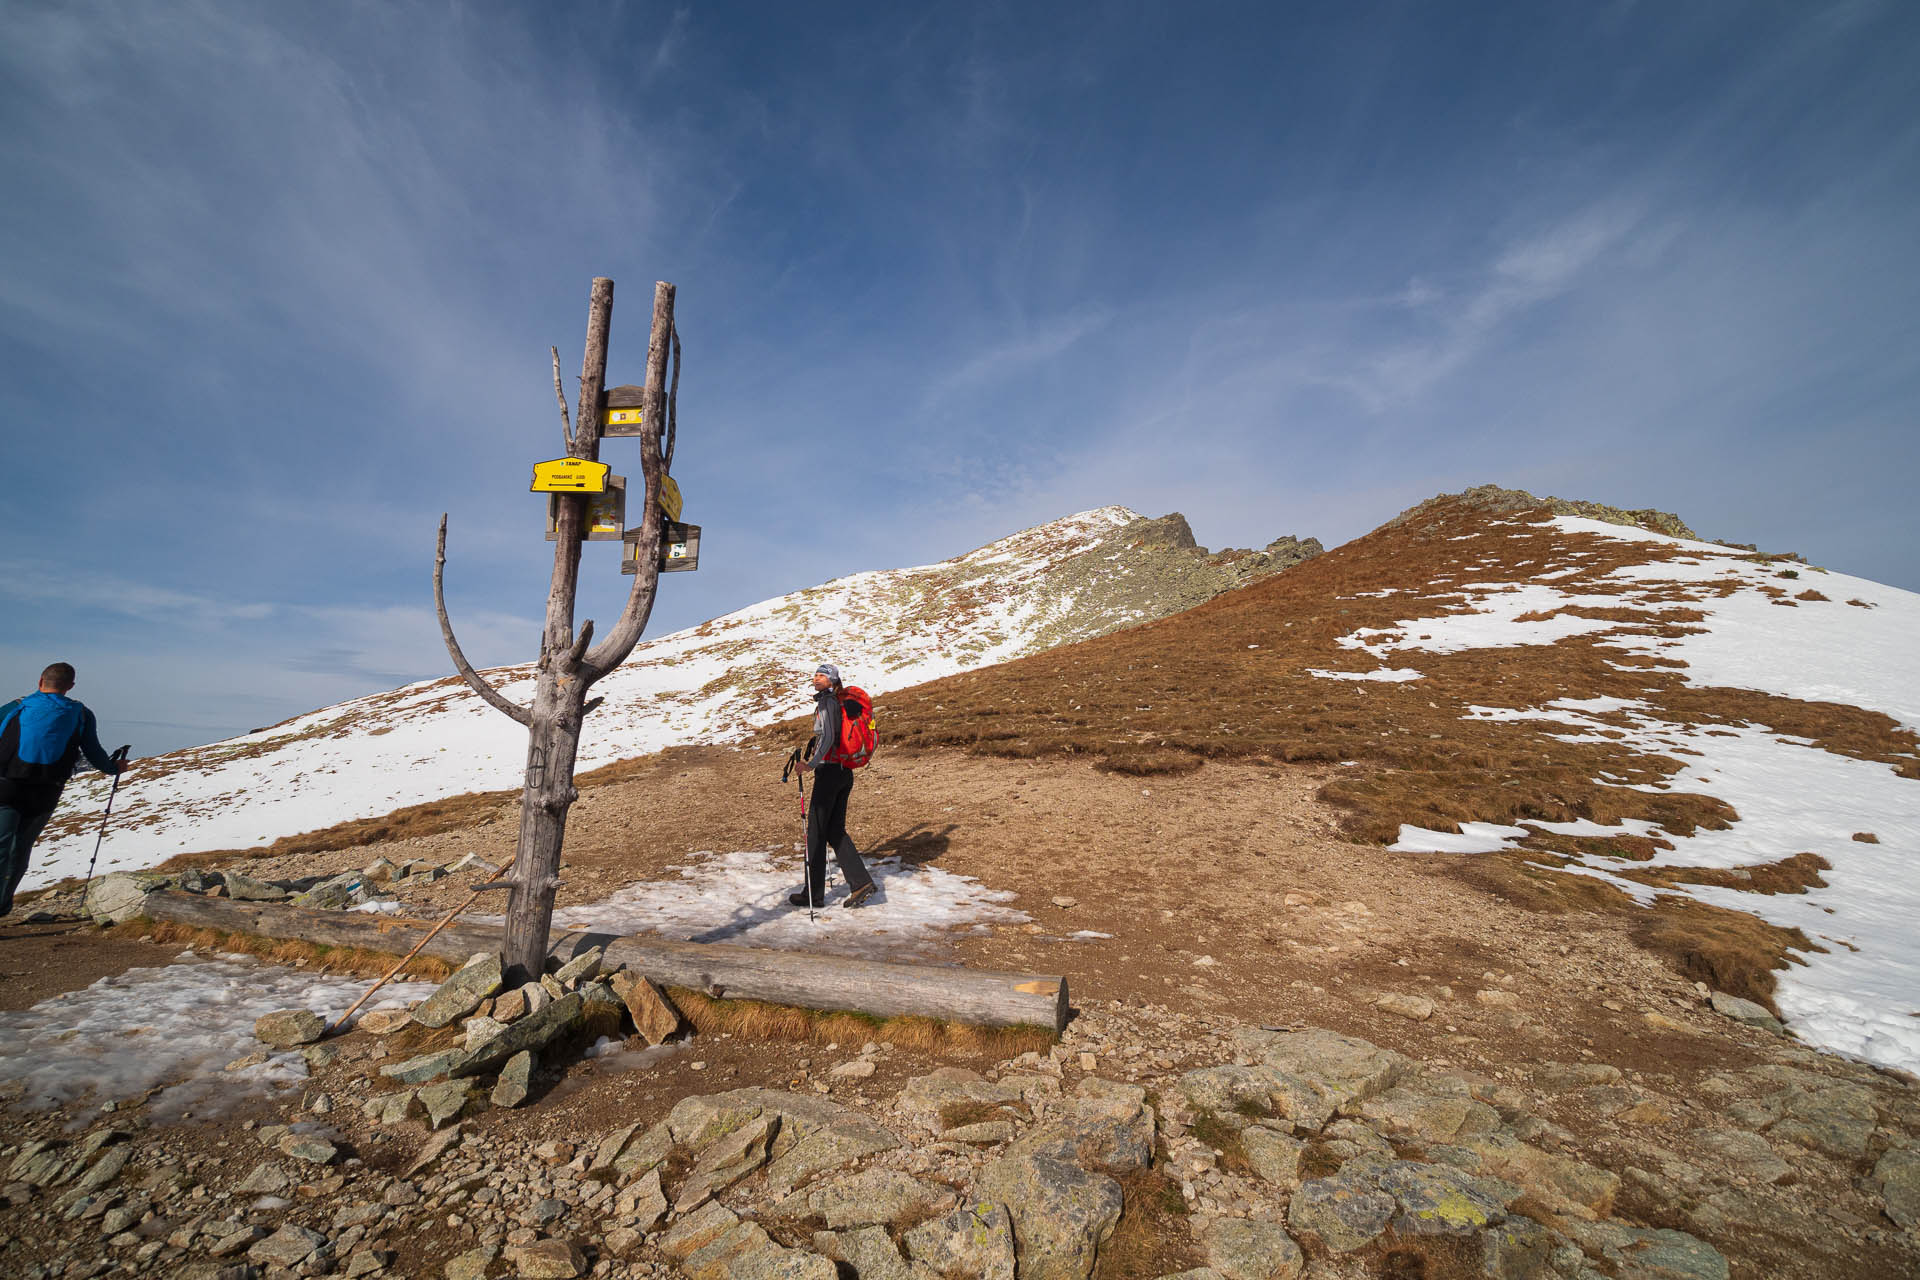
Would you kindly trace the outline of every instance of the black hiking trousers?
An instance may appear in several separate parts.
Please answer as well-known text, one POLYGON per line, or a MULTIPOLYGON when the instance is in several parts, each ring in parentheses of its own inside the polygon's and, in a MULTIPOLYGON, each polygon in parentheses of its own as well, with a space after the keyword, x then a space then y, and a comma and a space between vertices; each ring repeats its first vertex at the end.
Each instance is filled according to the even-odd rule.
POLYGON ((872 879, 855 845, 846 832, 846 811, 853 783, 853 770, 837 764, 822 764, 814 770, 814 785, 807 819, 806 858, 808 890, 815 906, 824 905, 825 855, 827 847, 831 846, 850 892, 871 885, 872 879))
POLYGON ((51 801, 8 803, 0 802, 0 917, 11 913, 14 895, 28 868, 32 846, 52 816, 59 797, 56 791, 51 801))

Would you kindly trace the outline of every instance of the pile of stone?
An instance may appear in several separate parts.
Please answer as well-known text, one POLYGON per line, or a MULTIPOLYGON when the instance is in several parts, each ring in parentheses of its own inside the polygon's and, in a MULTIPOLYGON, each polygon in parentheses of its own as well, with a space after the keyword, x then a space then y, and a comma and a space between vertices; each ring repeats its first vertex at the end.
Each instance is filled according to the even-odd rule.
MULTIPOLYGON (((1530 1088, 1416 1061, 1356 1038, 1310 1028, 1273 1029, 1090 1009, 1058 1045, 976 1072, 950 1067, 908 1078, 888 1102, 864 1104, 758 1086, 693 1097, 604 1133, 557 1139, 548 1126, 459 1121, 426 1091, 473 1076, 408 1086, 407 1124, 390 1128, 310 1092, 300 1119, 255 1130, 260 1157, 193 1150, 176 1129, 125 1116, 79 1140, 55 1134, 0 1152, 0 1202, 32 1215, 14 1227, 21 1241, 70 1238, 68 1250, 8 1274, 79 1280, 111 1270, 209 1280, 440 1274, 448 1280, 692 1277, 696 1280, 1089 1277, 1104 1259, 1144 1275, 1122 1215, 1141 1215, 1190 1280, 1419 1274, 1475 1274, 1499 1280, 1711 1280, 1729 1275, 1727 1260, 1707 1239, 1798 1229, 1783 1211, 1837 1170, 1893 1228, 1853 1221, 1829 1193, 1799 1207, 1817 1219, 1803 1255, 1840 1262, 1848 1238, 1893 1246, 1882 1258, 1920 1262, 1920 1114, 1912 1091, 1786 1045, 1777 1061, 1708 1077, 1687 1098, 1664 1094, 1602 1061, 1534 1064, 1530 1088), (1607 1167, 1541 1110, 1609 1115, 1626 1131, 1653 1125, 1670 1147, 1607 1167), (1622 1219, 1620 1203, 1645 1204, 1655 1188, 1662 1227, 1622 1219), (1691 1129, 1671 1118, 1707 1107, 1712 1118, 1691 1129)), ((464 1030, 461 1056, 499 1039, 483 1022, 530 988, 503 989, 481 956, 411 1012, 379 1015, 384 1035, 421 1017, 464 1030)), ((571 998, 603 1006, 613 983, 590 952, 538 984, 547 1002, 503 1023, 514 1028, 571 998)), ((828 1078, 872 1079, 852 1069, 895 1054, 871 1044, 826 1072, 828 1078)), ((298 1040, 313 1024, 291 1014, 262 1022, 261 1034, 298 1040)), ((349 1055, 372 1045, 350 1036, 312 1049, 349 1055)))
MULTIPOLYGON (((460 1023, 462 1043, 382 1067, 381 1075, 402 1087, 367 1099, 362 1108, 368 1118, 389 1126, 420 1116, 435 1130, 489 1105, 514 1108, 528 1099, 539 1054, 553 1046, 588 1043, 631 1033, 656 1046, 682 1030, 683 1019, 664 992, 645 977, 620 968, 603 973, 604 949, 594 946, 534 981, 507 990, 498 954, 478 953, 426 998, 407 1010, 374 1010, 358 1019, 358 1028, 386 1036, 410 1025, 436 1030, 460 1023)), ((255 1023, 255 1036, 273 1048, 284 1049, 317 1041, 326 1029, 324 1021, 306 1009, 289 1009, 266 1014, 255 1023)))
POLYGON ((324 910, 343 910, 383 903, 399 903, 396 894, 426 888, 448 876, 470 870, 493 871, 492 866, 471 853, 446 865, 415 858, 398 864, 382 856, 360 869, 331 876, 288 879, 257 879, 235 870, 188 869, 176 872, 112 872, 93 881, 86 890, 82 910, 99 924, 121 923, 138 916, 146 893, 163 889, 245 901, 286 903, 296 907, 324 910))

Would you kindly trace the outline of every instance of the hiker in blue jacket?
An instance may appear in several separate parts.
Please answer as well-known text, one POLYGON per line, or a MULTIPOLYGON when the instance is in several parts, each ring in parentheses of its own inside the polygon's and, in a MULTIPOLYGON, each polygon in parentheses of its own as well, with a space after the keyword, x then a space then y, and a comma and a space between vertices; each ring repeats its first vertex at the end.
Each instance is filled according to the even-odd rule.
POLYGON ((11 913, 14 894, 27 869, 31 847, 54 812, 63 789, 82 753, 95 768, 114 776, 125 770, 125 761, 112 759, 99 742, 94 713, 68 694, 76 680, 73 666, 59 661, 44 668, 36 692, 0 707, 0 917, 11 913))

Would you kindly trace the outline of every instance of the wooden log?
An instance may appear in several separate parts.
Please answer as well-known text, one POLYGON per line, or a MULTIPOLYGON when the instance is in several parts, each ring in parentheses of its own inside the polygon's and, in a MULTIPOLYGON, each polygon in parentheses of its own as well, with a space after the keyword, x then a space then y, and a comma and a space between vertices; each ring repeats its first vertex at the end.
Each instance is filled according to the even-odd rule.
MULTIPOLYGON (((622 964, 662 985, 696 990, 713 997, 760 1001, 813 1009, 856 1012, 878 1017, 919 1016, 985 1026, 1039 1026, 1062 1032, 1069 1014, 1069 992, 1065 977, 983 971, 954 967, 868 960, 713 943, 682 942, 651 937, 571 932, 554 941, 549 954, 565 960, 593 946, 605 946, 607 965, 622 964)), ((281 904, 241 901, 170 891, 148 893, 141 913, 152 920, 274 938, 403 954, 433 927, 430 922, 357 912, 307 910, 281 904)), ((460 924, 447 926, 421 953, 459 964, 477 952, 500 952, 505 932, 499 926, 460 924)))

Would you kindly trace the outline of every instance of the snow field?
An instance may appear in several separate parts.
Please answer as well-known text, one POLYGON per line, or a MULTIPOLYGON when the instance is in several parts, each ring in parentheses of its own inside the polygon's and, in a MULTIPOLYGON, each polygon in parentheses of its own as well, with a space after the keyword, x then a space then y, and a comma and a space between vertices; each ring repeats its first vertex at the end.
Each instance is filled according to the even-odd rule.
MULTIPOLYGON (((262 1015, 286 1008, 306 1008, 330 1020, 345 1011, 368 987, 371 980, 318 975, 224 954, 209 959, 188 951, 172 965, 134 969, 41 1002, 24 1011, 0 1012, 0 1089, 19 1090, 15 1105, 36 1110, 76 1101, 123 1102, 159 1089, 148 1110, 158 1120, 219 1114, 238 1099, 289 1087, 308 1076, 305 1061, 297 1051, 274 1054, 258 1065, 229 1073, 225 1066, 265 1047, 252 1036, 253 1023, 262 1015)), ((382 990, 368 1008, 399 1008, 432 992, 432 983, 395 983, 382 990)))
MULTIPOLYGON (((1471 707, 1468 718, 1545 721, 1567 726, 1563 741, 1599 741, 1601 729, 1620 729, 1593 717, 1623 711, 1633 724, 1623 745, 1687 761, 1668 786, 1722 798, 1741 815, 1732 828, 1679 837, 1639 821, 1614 830, 1590 823, 1527 824, 1568 835, 1658 834, 1676 846, 1646 864, 1591 856, 1564 869, 1611 883, 1645 904, 1662 892, 1614 874, 1629 867, 1742 867, 1814 851, 1832 864, 1825 887, 1798 894, 1765 895, 1712 886, 1686 886, 1683 892, 1703 902, 1751 913, 1775 925, 1800 928, 1822 950, 1777 974, 1776 1002, 1796 1034, 1823 1047, 1882 1065, 1920 1072, 1920 835, 1920 782, 1899 777, 1890 766, 1838 755, 1750 724, 1709 730, 1657 719, 1644 704, 1613 698, 1561 699, 1538 709, 1471 707), (1879 843, 1853 841, 1854 833, 1873 833, 1879 843)), ((1802 700, 1837 702, 1883 712, 1909 729, 1920 725, 1920 595, 1849 576, 1790 566, 1798 578, 1781 579, 1782 565, 1753 563, 1740 551, 1570 516, 1552 522, 1569 532, 1685 547, 1688 556, 1616 569, 1604 580, 1620 584, 1618 595, 1576 595, 1541 583, 1583 571, 1577 566, 1535 575, 1518 590, 1472 599, 1473 610, 1358 632, 1340 641, 1386 662, 1414 651, 1446 652, 1552 642, 1562 636, 1612 630, 1620 624, 1565 616, 1521 624, 1519 615, 1569 606, 1655 610, 1672 606, 1643 596, 1676 583, 1734 588, 1726 595, 1704 590, 1685 605, 1707 614, 1698 630, 1677 638, 1621 634, 1600 641, 1611 648, 1680 659, 1693 686, 1753 689, 1802 700), (1773 603, 1762 586, 1797 595, 1812 588, 1828 598, 1785 606, 1773 603)), ((1514 847, 1526 828, 1465 822, 1458 834, 1402 826, 1394 851, 1472 854, 1514 847)))

